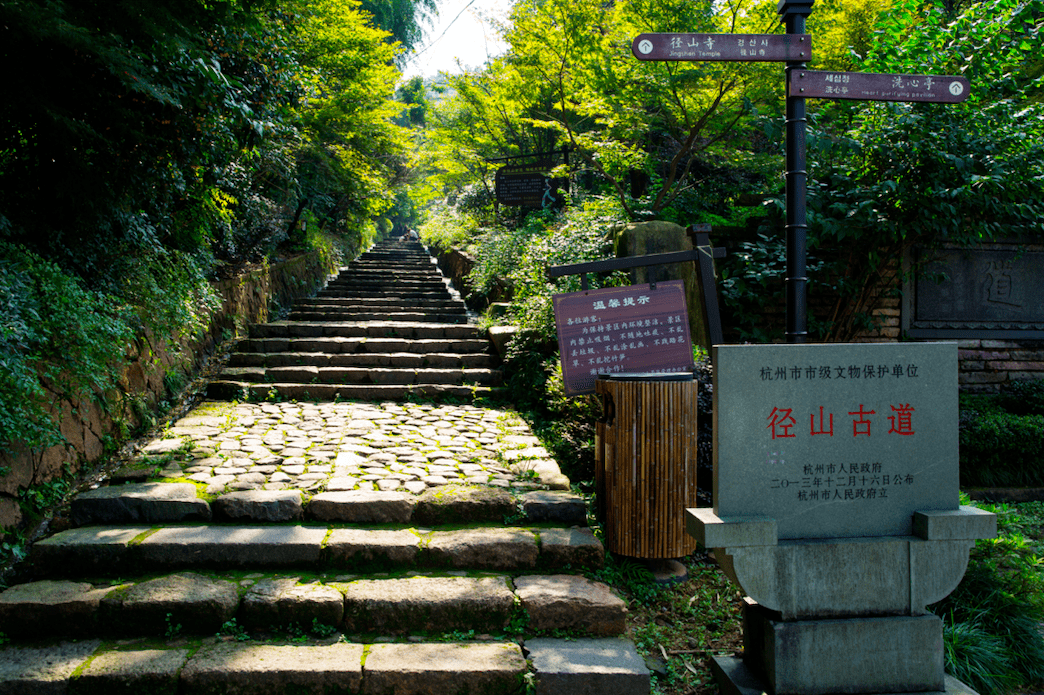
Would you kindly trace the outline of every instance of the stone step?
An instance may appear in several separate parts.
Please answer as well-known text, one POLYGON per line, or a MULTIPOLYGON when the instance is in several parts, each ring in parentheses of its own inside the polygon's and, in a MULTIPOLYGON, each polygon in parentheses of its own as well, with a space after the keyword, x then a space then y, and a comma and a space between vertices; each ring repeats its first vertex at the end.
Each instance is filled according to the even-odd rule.
POLYGON ((398 280, 413 281, 421 280, 428 281, 437 279, 443 282, 443 277, 434 264, 423 267, 418 266, 414 269, 390 269, 371 266, 362 266, 354 268, 343 268, 334 279, 338 281, 364 279, 378 281, 398 280))
POLYGON ((311 352, 321 352, 329 354, 353 354, 357 353, 376 354, 409 353, 425 354, 436 353, 467 354, 488 352, 489 340, 479 338, 463 339, 436 338, 430 339, 343 337, 281 338, 273 337, 241 340, 238 346, 240 352, 288 353, 311 352))
POLYGON ((358 310, 347 308, 325 307, 320 309, 312 308, 295 308, 288 315, 289 320, 294 321, 322 322, 365 321, 423 322, 440 323, 467 323, 468 317, 464 311, 426 311, 406 310, 396 311, 368 309, 358 310))
POLYGON ((477 339, 480 334, 479 328, 473 325, 425 323, 419 322, 367 321, 351 322, 293 322, 283 321, 263 324, 252 324, 249 328, 249 338, 300 338, 337 337, 351 338, 356 337, 381 338, 429 339, 447 338, 456 339, 477 339))
POLYGON ((401 289, 387 291, 375 289, 356 289, 350 290, 334 288, 328 288, 319 291, 316 296, 320 298, 330 298, 334 297, 343 298, 376 299, 394 299, 407 302, 438 300, 448 300, 452 298, 451 293, 447 290, 426 291, 401 289))
POLYGON ((225 693, 262 693, 266 695, 339 692, 367 695, 455 695, 459 693, 518 695, 531 680, 534 695, 593 694, 648 695, 651 686, 649 673, 631 642, 616 638, 566 639, 541 638, 528 640, 523 647, 512 641, 477 642, 363 643, 334 641, 283 644, 229 641, 207 638, 202 645, 152 648, 143 644, 118 645, 95 639, 49 645, 10 646, 0 650, 0 678, 11 692, 40 693, 90 692, 225 693))
POLYGON ((443 309, 458 309, 466 310, 466 305, 462 301, 453 299, 419 300, 406 304, 393 298, 361 298, 339 297, 318 297, 299 300, 294 304, 295 308, 314 307, 340 307, 363 308, 403 307, 443 309))
POLYGON ((162 637, 176 625, 182 635, 212 635, 232 620, 242 630, 274 632, 293 626, 323 626, 343 632, 356 640, 368 635, 446 634, 455 631, 505 635, 507 631, 545 633, 563 629, 583 636, 616 636, 625 632, 626 605, 607 585, 574 575, 510 575, 451 576, 414 573, 407 577, 359 578, 353 575, 300 576, 295 574, 227 575, 187 571, 150 577, 104 581, 39 580, 13 586, 0 593, 0 631, 9 638, 26 639, 94 637, 162 637))
POLYGON ((400 401, 421 398, 439 401, 445 399, 503 398, 504 389, 499 387, 441 384, 395 385, 304 384, 296 383, 256 383, 223 379, 213 379, 207 384, 207 398, 218 400, 235 400, 246 399, 261 401, 275 397, 285 400, 316 401, 350 400, 365 401, 400 401))
POLYGON ((292 352, 233 352, 229 358, 228 367, 252 367, 269 368, 302 365, 321 367, 390 367, 402 369, 441 368, 455 369, 470 368, 489 368, 493 366, 494 359, 486 353, 411 353, 405 352, 385 353, 360 352, 356 353, 292 352))
POLYGON ((390 291, 395 288, 412 289, 431 291, 440 291, 446 289, 446 284, 442 277, 435 272, 425 277, 407 278, 382 276, 376 275, 372 276, 364 276, 358 272, 353 272, 333 279, 327 284, 327 288, 351 288, 355 287, 366 288, 374 287, 390 291))
POLYGON ((500 385, 501 373, 497 370, 485 368, 421 368, 313 366, 306 365, 272 367, 227 367, 221 370, 220 379, 252 383, 277 383, 359 385, 461 385, 470 384, 492 386, 500 385))
MULTIPOLYGON (((392 490, 355 489, 361 474, 342 473, 329 478, 324 491, 306 498, 299 489, 260 489, 225 492, 223 487, 210 490, 214 476, 187 478, 208 486, 208 492, 216 497, 210 502, 198 496, 196 486, 190 483, 138 483, 105 486, 81 493, 71 503, 71 521, 78 526, 105 524, 170 523, 218 520, 238 523, 293 522, 307 519, 321 523, 388 524, 431 526, 466 523, 503 523, 506 518, 513 518, 519 523, 537 524, 552 523, 581 527, 586 525, 586 512, 583 499, 566 491, 485 488, 478 485, 490 483, 488 473, 470 485, 448 484, 448 477, 430 481, 434 487, 416 486, 418 494, 392 490)), ((436 476, 435 470, 415 476, 421 482, 436 476)), ((230 469, 227 473, 217 470, 216 475, 236 475, 230 469)), ((411 476, 405 474, 398 482, 411 476)))
POLYGON ((362 570, 406 571, 410 570, 525 572, 599 567, 604 560, 604 549, 588 528, 477 527, 451 530, 435 530, 414 527, 398 528, 348 527, 324 525, 183 525, 139 526, 90 526, 66 530, 33 544, 32 562, 36 576, 49 578, 122 577, 151 572, 210 571, 269 571, 356 572, 362 570))

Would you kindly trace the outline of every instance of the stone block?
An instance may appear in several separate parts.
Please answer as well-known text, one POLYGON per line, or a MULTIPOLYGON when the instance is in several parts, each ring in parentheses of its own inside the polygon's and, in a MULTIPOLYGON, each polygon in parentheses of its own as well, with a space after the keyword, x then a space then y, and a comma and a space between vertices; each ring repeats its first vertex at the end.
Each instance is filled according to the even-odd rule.
POLYGON ((605 553, 603 545, 594 535, 590 528, 542 528, 540 532, 540 566, 550 569, 573 568, 585 568, 598 569, 604 567, 605 553))
POLYGON ((366 674, 362 690, 363 695, 428 695, 434 693, 486 693, 490 695, 509 695, 518 691, 522 677, 527 669, 520 647, 513 643, 422 643, 418 644, 376 644, 371 647, 366 659, 366 674))
POLYGON ((357 693, 362 683, 362 662, 364 646, 360 644, 340 643, 325 645, 268 645, 245 643, 219 643, 204 646, 191 657, 181 673, 182 691, 200 695, 283 695, 288 692, 319 695, 332 692, 357 693))
POLYGON ((314 496, 307 505, 307 513, 309 518, 321 521, 334 521, 350 523, 393 523, 404 524, 410 522, 416 502, 413 495, 401 492, 387 491, 360 491, 326 492, 314 496))
POLYGON ((163 635, 172 625, 179 625, 188 633, 213 633, 234 616, 239 604, 239 596, 235 583, 188 572, 156 578, 111 591, 103 600, 101 606, 103 625, 107 630, 118 630, 118 634, 151 635, 163 635))
POLYGON ((514 580, 516 593, 529 616, 529 629, 539 631, 560 629, 579 632, 594 636, 614 636, 624 633, 627 610, 625 602, 613 593, 607 585, 574 575, 555 575, 549 576, 532 575, 519 577, 514 580))
POLYGON ((571 695, 648 695, 651 687, 650 673, 631 642, 620 638, 562 639, 538 638, 527 640, 525 646, 536 673, 535 695, 560 695, 564 693, 571 695))
POLYGON ((150 527, 92 527, 66 530, 35 543, 31 552, 32 564, 42 573, 68 577, 73 571, 88 575, 93 574, 112 576, 131 569, 133 544, 151 531, 150 527))
POLYGON ((242 527, 203 526, 194 527, 163 528, 150 535, 135 547, 135 559, 144 566, 157 569, 174 568, 189 566, 215 568, 228 568, 314 566, 318 563, 327 529, 298 526, 264 526, 242 527))
POLYGON ((686 531, 705 548, 760 546, 768 546, 777 544, 776 520, 764 517, 734 517, 723 519, 717 516, 711 508, 686 508, 686 531))
POLYGON ((359 529, 333 529, 326 543, 324 551, 325 562, 332 566, 350 568, 354 570, 365 569, 379 569, 406 568, 415 565, 420 551, 420 538, 410 530, 359 529))
POLYGON ((237 521, 280 522, 301 520, 303 515, 302 494, 300 490, 271 491, 267 490, 244 490, 224 494, 213 501, 212 506, 214 514, 221 518, 237 521))
POLYGON ((586 525, 586 503, 581 496, 570 493, 558 491, 534 491, 521 495, 521 505, 527 521, 535 523, 544 522, 552 522, 568 524, 586 525))
POLYGON ((205 500, 198 499, 196 488, 192 483, 142 483, 103 487, 84 492, 73 498, 71 505, 72 520, 75 525, 96 524, 115 524, 140 522, 155 523, 191 521, 208 521, 211 517, 211 510, 205 500))
POLYGON ((16 585, 0 593, 0 633, 13 637, 49 637, 54 636, 73 637, 88 635, 95 626, 95 620, 103 598, 109 592, 109 588, 97 589, 92 584, 60 580, 43 580, 24 584, 16 585))
POLYGON ((337 627, 341 625, 344 612, 344 597, 338 589, 316 582, 300 584, 297 577, 263 579, 252 585, 242 598, 236 620, 246 628, 268 628, 293 624, 301 626, 311 626, 315 620, 320 624, 337 627))
POLYGON ((428 525, 475 522, 501 521, 516 512, 515 501, 507 491, 480 486, 446 485, 426 491, 417 497, 412 521, 417 524, 428 525))
POLYGON ((523 529, 501 528, 480 528, 455 531, 437 531, 430 534, 427 545, 427 553, 431 563, 436 566, 448 566, 454 568, 500 570, 522 570, 536 567, 538 552, 536 540, 532 532, 523 529))
POLYGON ((761 616, 745 622, 745 627, 753 633, 749 639, 763 644, 763 663, 754 669, 764 674, 774 695, 826 695, 832 693, 884 693, 906 691, 940 691, 944 686, 942 622, 936 615, 914 617, 862 618, 838 620, 782 621, 768 620, 761 616))
POLYGON ((455 630, 500 631, 509 623, 514 607, 514 597, 504 577, 434 577, 417 576, 400 579, 355 580, 344 586, 345 631, 352 632, 402 633, 412 631, 443 633, 455 630))
POLYGON ((70 693, 77 695, 138 695, 145 692, 151 695, 178 695, 178 674, 187 661, 189 652, 185 649, 137 649, 130 651, 106 651, 95 657, 70 685, 70 693))
POLYGON ((92 657, 101 645, 99 639, 44 646, 19 646, 0 648, 0 695, 64 695, 67 691, 68 682, 74 672, 92 657))
POLYGON ((996 515, 970 506, 962 506, 957 510, 915 512, 914 517, 914 534, 925 540, 970 540, 995 538, 997 534, 997 522, 996 515))

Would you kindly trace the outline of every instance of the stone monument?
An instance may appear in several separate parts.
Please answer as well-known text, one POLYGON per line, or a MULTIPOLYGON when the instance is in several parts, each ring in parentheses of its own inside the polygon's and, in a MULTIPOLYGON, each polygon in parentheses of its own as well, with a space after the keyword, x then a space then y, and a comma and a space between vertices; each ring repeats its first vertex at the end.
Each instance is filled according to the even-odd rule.
POLYGON ((958 474, 957 345, 933 342, 853 345, 742 345, 714 347, 714 509, 688 509, 687 531, 712 552, 725 573, 745 592, 743 658, 714 658, 712 667, 724 692, 736 695, 768 692, 776 695, 844 693, 970 692, 943 672, 942 621, 925 607, 946 597, 962 579, 974 540, 996 536, 996 516, 959 503, 958 474))

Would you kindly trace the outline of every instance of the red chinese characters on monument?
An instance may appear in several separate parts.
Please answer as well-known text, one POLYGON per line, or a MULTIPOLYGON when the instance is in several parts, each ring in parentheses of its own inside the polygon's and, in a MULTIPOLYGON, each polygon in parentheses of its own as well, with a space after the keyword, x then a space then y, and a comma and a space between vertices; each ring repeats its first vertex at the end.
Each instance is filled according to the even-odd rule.
MULTIPOLYGON (((775 406, 768 415, 766 428, 771 432, 771 439, 797 438, 797 423, 793 409, 775 406)), ((885 433, 889 435, 914 436, 913 419, 914 408, 910 403, 895 405, 889 405, 893 414, 886 416, 890 426, 885 433)), ((871 416, 879 415, 875 409, 867 410, 865 404, 859 403, 857 409, 845 411, 851 419, 853 437, 871 437, 873 433, 873 426, 880 423, 881 417, 876 422, 871 416)), ((834 413, 826 411, 824 406, 818 406, 817 411, 809 414, 809 436, 824 435, 834 437, 834 413)))

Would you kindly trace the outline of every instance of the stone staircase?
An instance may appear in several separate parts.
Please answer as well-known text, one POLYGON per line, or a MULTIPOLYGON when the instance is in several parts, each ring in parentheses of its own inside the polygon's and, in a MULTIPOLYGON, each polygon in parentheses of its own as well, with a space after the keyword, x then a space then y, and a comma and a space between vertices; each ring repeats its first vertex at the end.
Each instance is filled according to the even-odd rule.
POLYGON ((586 524, 586 507, 523 424, 509 412, 466 406, 346 403, 207 403, 174 425, 103 486, 79 494, 71 503, 69 527, 34 544, 26 577, 0 594, 0 693, 347 693, 412 695, 649 694, 650 675, 625 633, 626 606, 607 586, 583 575, 602 566, 605 550, 586 524))
POLYGON ((444 397, 467 398, 494 393, 502 379, 489 352, 490 343, 469 320, 465 304, 451 292, 433 259, 420 243, 391 240, 379 242, 344 269, 314 298, 297 301, 286 320, 250 326, 249 337, 240 342, 219 378, 210 383, 207 394, 212 398, 294 398, 304 400, 399 400, 417 396, 436 399, 444 397))

